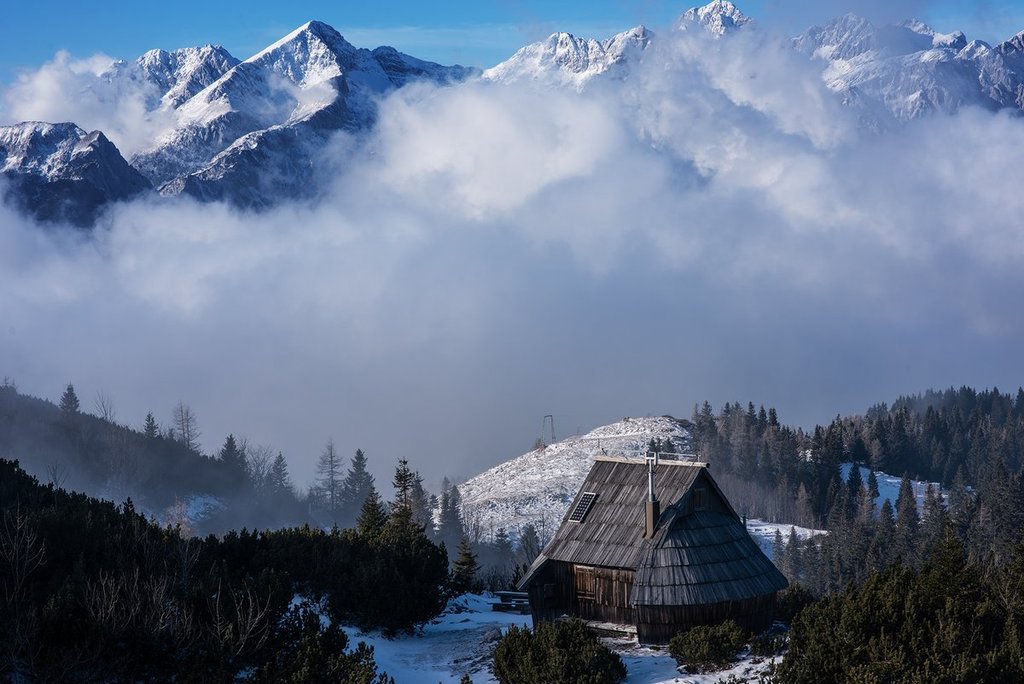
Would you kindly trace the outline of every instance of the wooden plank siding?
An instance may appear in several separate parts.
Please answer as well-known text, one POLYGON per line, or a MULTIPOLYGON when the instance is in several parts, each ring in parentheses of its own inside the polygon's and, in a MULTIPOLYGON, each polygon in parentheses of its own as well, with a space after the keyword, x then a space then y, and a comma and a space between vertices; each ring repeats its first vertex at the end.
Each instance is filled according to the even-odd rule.
POLYGON ((606 568, 578 565, 570 565, 574 589, 570 604, 570 614, 576 615, 586 620, 590 620, 623 624, 633 624, 633 613, 629 598, 632 590, 635 573, 631 570, 606 568))
POLYGON ((759 633, 772 625, 775 602, 775 593, 743 601, 730 601, 714 604, 683 606, 661 606, 655 605, 635 606, 635 610, 638 642, 648 644, 666 644, 678 633, 695 626, 716 624, 730 618, 745 629, 759 633))

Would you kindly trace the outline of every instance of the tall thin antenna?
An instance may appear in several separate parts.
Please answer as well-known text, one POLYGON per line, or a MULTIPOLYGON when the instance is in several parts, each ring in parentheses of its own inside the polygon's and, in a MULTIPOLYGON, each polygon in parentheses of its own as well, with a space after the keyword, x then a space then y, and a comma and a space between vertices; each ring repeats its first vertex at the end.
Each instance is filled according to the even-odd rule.
POLYGON ((554 419, 552 414, 547 414, 542 418, 541 440, 544 439, 545 430, 550 421, 550 428, 551 444, 557 442, 556 436, 555 436, 554 419))

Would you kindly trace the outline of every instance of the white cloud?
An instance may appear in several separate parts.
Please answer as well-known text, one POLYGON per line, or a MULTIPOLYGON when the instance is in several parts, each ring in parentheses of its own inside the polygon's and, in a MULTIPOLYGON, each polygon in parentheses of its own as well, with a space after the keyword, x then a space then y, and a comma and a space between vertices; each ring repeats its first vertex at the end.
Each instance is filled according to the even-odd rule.
POLYGON ((114 59, 100 54, 79 61, 62 51, 37 70, 20 72, 12 85, 3 92, 0 101, 0 115, 9 123, 25 121, 71 122, 88 131, 102 130, 126 158, 146 147, 162 133, 173 128, 176 119, 173 111, 154 108, 160 96, 153 85, 138 76, 130 63, 113 69, 114 59))
POLYGON ((0 357, 12 366, 0 368, 31 392, 55 397, 70 378, 88 395, 101 389, 117 400, 119 416, 140 421, 148 409, 165 416, 180 398, 194 407, 211 451, 228 431, 283 449, 303 481, 328 434, 345 450, 365 447, 380 477, 400 454, 431 475, 467 474, 529 448, 540 416, 552 412, 571 430, 639 413, 688 413, 695 401, 751 400, 779 405, 783 418, 810 423, 929 386, 1016 384, 1024 371, 1018 350, 1024 323, 1015 295, 1024 285, 1016 151, 1024 145, 1024 121, 978 110, 927 118, 881 135, 863 133, 802 62, 794 61, 765 36, 695 52, 689 43, 670 44, 622 89, 596 87, 582 94, 480 83, 401 90, 382 103, 379 129, 361 144, 342 133, 324 155, 336 174, 320 201, 253 214, 185 201, 140 201, 111 211, 92 242, 62 239, 6 212, 0 219, 0 357))

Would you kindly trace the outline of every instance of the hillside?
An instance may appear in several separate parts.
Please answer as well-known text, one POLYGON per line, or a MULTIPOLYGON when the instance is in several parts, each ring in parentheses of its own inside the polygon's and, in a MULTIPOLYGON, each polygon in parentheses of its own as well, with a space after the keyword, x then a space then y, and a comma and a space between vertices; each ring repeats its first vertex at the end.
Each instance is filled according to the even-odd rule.
POLYGON ((481 529, 485 535, 491 535, 499 528, 505 528, 513 537, 527 523, 536 525, 542 539, 553 533, 590 468, 594 457, 603 453, 622 455, 641 455, 646 453, 649 442, 654 439, 670 442, 676 453, 688 453, 693 449, 688 422, 668 416, 640 418, 625 418, 621 421, 600 427, 580 436, 571 437, 529 452, 481 473, 459 486, 468 527, 481 529))

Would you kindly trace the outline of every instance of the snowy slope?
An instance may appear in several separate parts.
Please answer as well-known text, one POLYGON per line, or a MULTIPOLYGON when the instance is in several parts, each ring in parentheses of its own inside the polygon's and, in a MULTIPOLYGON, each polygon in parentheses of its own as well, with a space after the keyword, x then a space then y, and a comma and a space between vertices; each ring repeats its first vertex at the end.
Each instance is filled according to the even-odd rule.
POLYGON ((65 221, 84 226, 91 223, 102 206, 109 202, 129 198, 150 188, 149 182, 127 163, 113 144, 99 131, 87 132, 71 123, 24 122, 13 126, 0 127, 0 173, 9 180, 7 194, 16 205, 42 220, 65 221))
MULTIPOLYGON (((879 471, 875 471, 876 479, 878 484, 879 496, 875 502, 877 509, 881 507, 885 500, 890 501, 894 511, 900 488, 902 478, 879 471)), ((923 514, 924 504, 928 486, 930 485, 945 498, 947 493, 943 490, 940 483, 911 480, 910 483, 916 499, 919 515, 923 514)), ((852 467, 852 463, 841 463, 840 468, 840 475, 844 482, 848 479, 852 467)), ((865 466, 858 466, 863 483, 867 483, 870 469, 865 466)))
MULTIPOLYGON (((237 64, 177 107, 178 125, 147 150, 135 156, 131 162, 169 195, 193 190, 199 197, 232 199, 250 205, 247 165, 257 158, 263 166, 256 169, 261 175, 279 171, 287 172, 291 155, 302 154, 303 144, 314 146, 322 143, 321 134, 341 129, 365 129, 375 121, 375 98, 418 77, 439 82, 462 79, 471 72, 461 67, 446 67, 409 57, 390 48, 358 49, 327 24, 312 20, 243 62, 237 64), (261 139, 274 141, 258 155, 247 154, 261 139), (293 128, 296 135, 266 134, 280 128, 293 128), (238 176, 224 172, 228 168, 242 171, 238 176)), ((294 179, 298 188, 309 178, 294 179)))
POLYGON ((217 80, 240 62, 221 46, 206 45, 202 47, 191 47, 168 51, 158 49, 147 52, 136 61, 136 66, 144 79, 155 85, 160 95, 159 106, 175 108, 195 95, 217 80))
MULTIPOLYGON (((644 26, 639 26, 605 40, 582 38, 564 32, 554 33, 544 41, 525 46, 507 60, 483 72, 484 79, 505 83, 532 81, 553 85, 569 86, 581 90, 596 77, 628 78, 631 67, 640 62, 657 37, 644 26)), ((703 7, 689 9, 673 23, 673 30, 681 32, 704 31, 716 37, 723 36, 749 23, 749 19, 728 0, 714 0, 703 7)))
POLYGON ((589 471, 594 457, 604 453, 611 455, 644 455, 650 439, 670 440, 679 454, 691 451, 691 435, 683 422, 671 417, 649 417, 645 418, 630 418, 597 428, 584 435, 569 438, 510 460, 472 478, 458 487, 466 517, 470 525, 479 524, 486 537, 502 526, 514 536, 527 523, 535 524, 543 541, 557 529, 567 508, 589 471))
POLYGON ((1021 101, 1022 73, 1017 50, 1011 40, 994 49, 982 41, 969 41, 961 31, 943 35, 920 21, 908 21, 898 25, 877 27, 860 17, 849 13, 822 26, 813 27, 794 40, 794 48, 825 63, 822 76, 827 86, 841 96, 844 103, 860 109, 878 124, 884 125, 886 115, 901 122, 932 111, 952 112, 969 105, 990 109, 1019 108, 1021 101))

